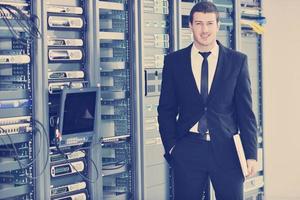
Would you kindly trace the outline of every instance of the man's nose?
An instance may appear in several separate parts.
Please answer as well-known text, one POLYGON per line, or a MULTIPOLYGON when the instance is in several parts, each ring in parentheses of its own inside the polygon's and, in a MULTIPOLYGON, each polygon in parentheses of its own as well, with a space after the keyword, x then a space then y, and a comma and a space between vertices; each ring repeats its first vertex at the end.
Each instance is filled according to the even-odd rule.
POLYGON ((203 32, 207 32, 208 30, 208 26, 206 25, 202 25, 202 30, 203 32))

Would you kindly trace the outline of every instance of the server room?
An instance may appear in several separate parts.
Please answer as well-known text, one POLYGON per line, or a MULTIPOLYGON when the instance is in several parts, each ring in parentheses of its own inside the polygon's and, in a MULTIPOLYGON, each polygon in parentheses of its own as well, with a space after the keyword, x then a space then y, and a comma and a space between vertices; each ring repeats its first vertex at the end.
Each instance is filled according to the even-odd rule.
POLYGON ((0 0, 0 200, 300 200, 300 136, 299 132, 300 116, 300 68, 297 60, 300 44, 300 1, 296 0, 74 0, 0 0))

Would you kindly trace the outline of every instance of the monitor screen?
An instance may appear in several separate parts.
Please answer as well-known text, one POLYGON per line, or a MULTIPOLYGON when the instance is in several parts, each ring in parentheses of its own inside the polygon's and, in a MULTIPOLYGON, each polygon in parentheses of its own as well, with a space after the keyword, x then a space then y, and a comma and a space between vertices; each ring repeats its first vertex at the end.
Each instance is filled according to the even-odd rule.
POLYGON ((69 89, 63 90, 62 95, 60 115, 60 131, 63 136, 79 133, 89 132, 93 132, 94 130, 95 117, 97 97, 97 88, 84 88, 80 89, 69 89))

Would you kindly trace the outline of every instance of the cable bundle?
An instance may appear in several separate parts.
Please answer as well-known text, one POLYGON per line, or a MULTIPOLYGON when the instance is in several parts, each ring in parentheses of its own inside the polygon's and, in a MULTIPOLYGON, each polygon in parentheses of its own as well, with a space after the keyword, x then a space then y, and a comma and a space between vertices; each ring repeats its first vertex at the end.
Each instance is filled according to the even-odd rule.
POLYGON ((0 15, 2 19, 3 19, 9 30, 15 39, 20 40, 31 40, 36 38, 40 38, 41 34, 39 30, 38 31, 38 26, 34 22, 38 21, 38 17, 34 15, 31 15, 30 17, 23 13, 23 11, 16 7, 11 5, 4 4, 0 4, 0 15), (14 26, 11 22, 9 16, 10 16, 15 20, 22 30, 21 32, 25 32, 29 37, 25 38, 21 36, 20 31, 17 31, 14 26))

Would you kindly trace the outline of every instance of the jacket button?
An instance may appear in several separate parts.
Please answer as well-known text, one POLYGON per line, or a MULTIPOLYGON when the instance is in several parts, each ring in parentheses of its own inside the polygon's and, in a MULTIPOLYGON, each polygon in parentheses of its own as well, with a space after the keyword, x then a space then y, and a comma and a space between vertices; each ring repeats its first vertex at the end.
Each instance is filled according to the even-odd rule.
POLYGON ((207 111, 207 107, 204 107, 204 110, 207 111))

